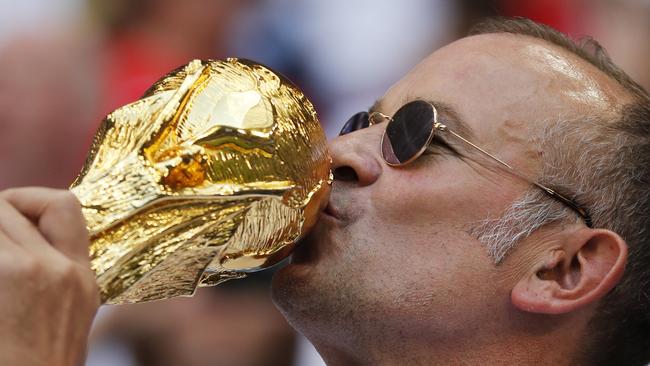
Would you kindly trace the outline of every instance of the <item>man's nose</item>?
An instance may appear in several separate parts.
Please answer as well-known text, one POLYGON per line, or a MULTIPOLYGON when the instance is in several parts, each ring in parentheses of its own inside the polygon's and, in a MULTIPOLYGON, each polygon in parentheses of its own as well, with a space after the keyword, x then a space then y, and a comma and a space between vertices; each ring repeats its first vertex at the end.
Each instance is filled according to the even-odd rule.
POLYGON ((355 183, 360 186, 367 186, 373 184, 378 178, 382 171, 382 165, 379 160, 379 140, 381 137, 380 128, 366 128, 336 138, 330 141, 329 148, 332 157, 333 163, 332 167, 335 180, 344 181, 355 183))

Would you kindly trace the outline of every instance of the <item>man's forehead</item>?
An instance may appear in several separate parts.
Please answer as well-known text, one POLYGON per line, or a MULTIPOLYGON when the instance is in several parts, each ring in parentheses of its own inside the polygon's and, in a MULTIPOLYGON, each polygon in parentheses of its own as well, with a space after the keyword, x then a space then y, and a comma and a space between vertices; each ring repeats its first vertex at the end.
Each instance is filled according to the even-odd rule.
MULTIPOLYGON (((438 101, 438 104, 450 106, 457 120, 476 136, 473 141, 496 153, 511 160, 522 168, 535 163, 540 153, 535 142, 541 132, 548 124, 561 119, 577 118, 588 114, 601 113, 616 110, 613 106, 621 104, 605 84, 609 83, 605 76, 596 75, 601 71, 559 47, 531 37, 500 34, 489 34, 469 37, 455 42, 438 50, 419 64, 402 79, 387 91, 376 107, 383 113, 393 115, 403 104, 413 100, 438 101)), ((452 122, 449 127, 457 128, 452 122)))
POLYGON ((435 99, 457 107, 460 114, 485 113, 488 106, 492 112, 504 112, 501 119, 530 117, 545 119, 560 115, 582 114, 587 111, 592 112, 600 108, 604 111, 621 104, 621 95, 626 94, 616 83, 590 64, 558 46, 531 37, 506 34, 487 34, 464 38, 436 51, 413 69, 382 98, 381 107, 385 113, 392 113, 408 100, 421 99, 435 99), (483 108, 471 108, 479 105, 483 108))

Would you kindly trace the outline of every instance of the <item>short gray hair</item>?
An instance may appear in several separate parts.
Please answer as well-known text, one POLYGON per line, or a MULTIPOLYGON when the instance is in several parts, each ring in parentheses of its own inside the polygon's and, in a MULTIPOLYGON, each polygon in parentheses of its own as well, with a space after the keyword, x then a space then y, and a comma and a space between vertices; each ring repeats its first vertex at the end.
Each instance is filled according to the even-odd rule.
POLYGON ((497 264, 501 264, 511 250, 520 242, 542 227, 565 220, 571 212, 538 189, 529 189, 522 197, 511 204, 500 217, 487 219, 474 224, 469 228, 469 233, 485 245, 489 255, 497 264))

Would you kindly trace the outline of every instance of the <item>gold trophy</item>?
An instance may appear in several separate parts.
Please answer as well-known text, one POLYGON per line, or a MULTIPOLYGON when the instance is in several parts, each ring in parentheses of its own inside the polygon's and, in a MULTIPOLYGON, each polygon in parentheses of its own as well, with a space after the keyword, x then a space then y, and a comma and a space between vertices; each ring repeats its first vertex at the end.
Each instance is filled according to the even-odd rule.
POLYGON ((82 171, 70 188, 80 201, 91 237, 90 255, 92 267, 96 274, 103 302, 111 304, 139 302, 193 294, 198 286, 214 285, 226 280, 245 277, 246 272, 263 269, 278 262, 289 255, 297 240, 312 227, 326 199, 331 181, 330 162, 325 138, 312 105, 300 90, 285 78, 262 65, 244 59, 228 59, 223 61, 194 61, 172 72, 154 84, 140 100, 117 109, 106 117, 95 137, 91 150, 82 171))

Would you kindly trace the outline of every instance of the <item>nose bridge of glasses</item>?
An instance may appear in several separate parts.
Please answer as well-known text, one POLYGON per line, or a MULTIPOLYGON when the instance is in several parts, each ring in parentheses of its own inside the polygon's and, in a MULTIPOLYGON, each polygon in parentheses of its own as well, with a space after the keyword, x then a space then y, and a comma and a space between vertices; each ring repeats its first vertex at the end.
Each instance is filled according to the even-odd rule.
POLYGON ((391 121, 392 119, 391 117, 383 113, 376 111, 371 113, 368 116, 368 121, 370 126, 380 123, 387 120, 387 121, 391 121))

